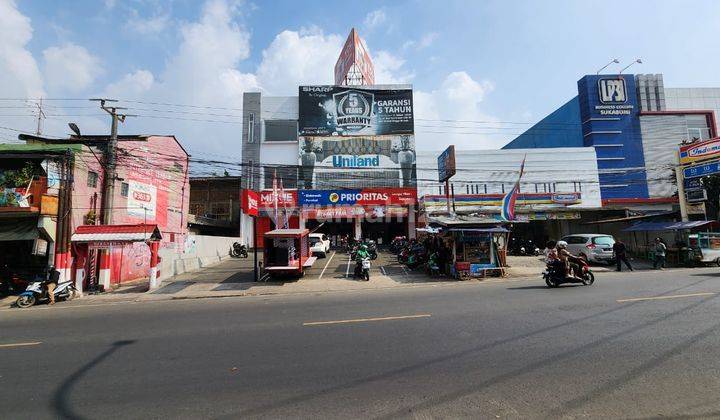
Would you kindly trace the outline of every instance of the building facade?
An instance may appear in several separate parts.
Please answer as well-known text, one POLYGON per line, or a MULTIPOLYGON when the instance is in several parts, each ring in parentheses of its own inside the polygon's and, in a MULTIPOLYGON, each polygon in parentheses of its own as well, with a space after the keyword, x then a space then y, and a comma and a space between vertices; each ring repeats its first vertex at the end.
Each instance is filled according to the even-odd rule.
POLYGON ((720 88, 697 88, 687 89, 665 88, 662 74, 617 75, 586 75, 577 82, 578 95, 566 103, 505 146, 503 149, 575 147, 592 147, 596 150, 600 182, 600 189, 603 206, 610 209, 657 210, 672 210, 677 200, 677 184, 675 180, 674 169, 677 164, 677 152, 679 144, 717 137, 716 113, 720 108, 720 88))

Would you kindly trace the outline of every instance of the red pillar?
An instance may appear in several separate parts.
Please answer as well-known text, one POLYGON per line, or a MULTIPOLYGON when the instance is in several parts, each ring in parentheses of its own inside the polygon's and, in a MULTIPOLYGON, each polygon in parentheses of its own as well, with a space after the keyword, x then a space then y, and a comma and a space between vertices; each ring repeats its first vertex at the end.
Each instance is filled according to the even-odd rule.
POLYGON ((159 261, 159 241, 153 241, 149 243, 151 255, 150 262, 150 289, 156 288, 160 286, 158 265, 159 261))

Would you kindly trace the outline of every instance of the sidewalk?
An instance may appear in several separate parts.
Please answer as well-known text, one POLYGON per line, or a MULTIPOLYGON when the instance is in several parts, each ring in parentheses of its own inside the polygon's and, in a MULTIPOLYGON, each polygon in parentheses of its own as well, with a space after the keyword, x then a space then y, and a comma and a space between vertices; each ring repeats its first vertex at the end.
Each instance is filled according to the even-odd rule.
MULTIPOLYGON (((423 287, 456 284, 461 282, 445 277, 428 277, 422 272, 411 271, 400 274, 384 275, 379 271, 373 272, 369 282, 338 276, 330 276, 318 278, 309 276, 293 281, 254 282, 247 260, 229 260, 194 273, 186 273, 164 281, 160 288, 149 292, 146 284, 122 286, 112 292, 94 295, 86 295, 69 303, 74 306, 127 302, 162 301, 184 299, 219 298, 241 296, 256 296, 286 294, 299 294, 386 289, 404 287, 423 287)), ((494 282, 524 278, 539 278, 545 267, 542 257, 508 257, 508 276, 504 278, 491 278, 472 280, 464 280, 463 283, 473 282, 480 283, 489 281, 494 282)), ((645 270, 652 269, 652 262, 640 260, 630 261, 636 270, 645 270)), ((17 296, 10 296, 0 300, 0 308, 10 308, 14 303, 17 296)), ((615 272, 615 266, 603 266, 593 265, 592 270, 596 272, 615 272)))

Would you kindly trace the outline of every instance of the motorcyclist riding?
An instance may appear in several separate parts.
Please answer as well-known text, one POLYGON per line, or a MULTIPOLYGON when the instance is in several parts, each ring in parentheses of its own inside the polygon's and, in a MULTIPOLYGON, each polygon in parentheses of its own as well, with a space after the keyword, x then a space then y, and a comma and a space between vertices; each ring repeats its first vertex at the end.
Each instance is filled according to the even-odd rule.
POLYGON ((363 242, 359 246, 357 251, 355 255, 356 265, 355 272, 357 277, 362 271, 362 261, 367 258, 368 260, 370 257, 367 247, 363 242))
POLYGON ((567 251, 567 242, 563 241, 558 241, 556 246, 558 259, 563 263, 565 267, 565 271, 567 276, 579 278, 580 272, 580 265, 573 261, 574 258, 577 258, 567 251))

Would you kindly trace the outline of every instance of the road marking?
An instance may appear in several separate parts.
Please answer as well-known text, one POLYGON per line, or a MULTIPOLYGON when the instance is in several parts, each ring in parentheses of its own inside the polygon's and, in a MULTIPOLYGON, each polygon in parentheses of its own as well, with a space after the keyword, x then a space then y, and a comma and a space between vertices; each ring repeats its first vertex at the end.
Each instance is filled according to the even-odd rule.
POLYGON ((370 322, 392 320, 408 319, 423 318, 431 317, 431 314, 418 314, 414 315, 400 316, 383 317, 369 318, 353 319, 345 320, 325 321, 307 322, 303 323, 303 326, 315 326, 319 325, 340 324, 351 323, 370 322))
POLYGON ((630 302, 650 300, 659 300, 679 298, 690 297, 706 296, 715 295, 715 292, 705 292, 703 293, 686 294, 678 295, 658 296, 652 297, 636 298, 622 299, 616 301, 619 303, 630 302))
POLYGON ((25 342, 23 343, 18 343, 0 344, 0 348, 23 347, 24 346, 32 346, 41 344, 41 342, 25 342))
POLYGON ((348 259, 346 271, 346 275, 345 276, 346 278, 350 276, 349 275, 350 264, 352 260, 349 256, 348 259))
POLYGON ((401 267, 405 275, 409 275, 408 271, 407 270, 403 264, 401 267))
POLYGON ((380 269, 383 274, 383 275, 387 276, 384 266, 380 266, 380 269))
POLYGON ((336 253, 334 250, 331 256, 326 263, 318 278, 319 279, 321 279, 326 269, 336 253))

